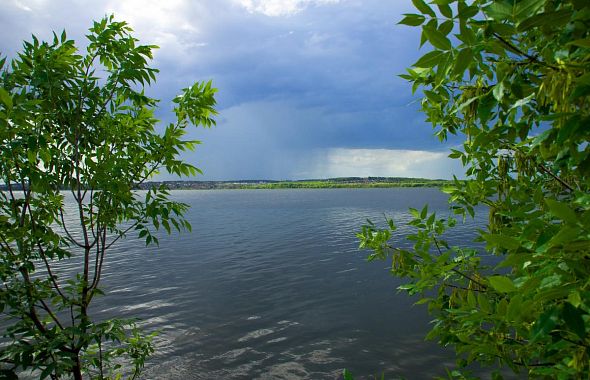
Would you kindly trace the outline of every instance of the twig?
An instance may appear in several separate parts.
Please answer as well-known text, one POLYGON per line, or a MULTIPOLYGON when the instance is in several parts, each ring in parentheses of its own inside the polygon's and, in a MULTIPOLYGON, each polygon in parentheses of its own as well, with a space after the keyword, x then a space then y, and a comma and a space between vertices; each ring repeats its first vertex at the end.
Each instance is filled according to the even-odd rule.
MULTIPOLYGON (((451 268, 452 271, 457 274, 465 278, 478 285, 484 289, 487 289, 487 286, 478 281, 466 274, 462 272, 455 268, 451 268)), ((432 237, 432 238, 435 244, 440 255, 442 255, 442 251, 437 240, 435 236, 432 237)))
POLYGON ((68 230, 66 226, 63 210, 61 207, 59 210, 61 222, 62 222, 62 226, 64 230, 65 231, 69 241, 70 241, 76 245, 81 248, 85 248, 85 246, 77 241, 71 234, 68 230))
POLYGON ((545 173, 549 175, 563 186, 569 190, 569 191, 574 192, 574 188, 568 184, 563 180, 559 177, 550 171, 547 167, 542 164, 538 164, 538 167, 545 173))

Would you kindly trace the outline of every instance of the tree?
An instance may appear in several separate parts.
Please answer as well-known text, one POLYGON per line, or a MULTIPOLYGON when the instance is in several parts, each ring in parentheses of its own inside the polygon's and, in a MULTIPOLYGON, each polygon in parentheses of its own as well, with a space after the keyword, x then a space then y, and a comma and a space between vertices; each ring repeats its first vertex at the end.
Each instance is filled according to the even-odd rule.
POLYGON ((117 372, 130 371, 136 377, 153 348, 149 337, 139 331, 132 320, 94 320, 88 311, 93 299, 100 294, 101 274, 112 246, 130 234, 136 234, 148 244, 158 244, 154 231, 162 227, 170 234, 171 229, 190 229, 190 224, 182 217, 188 206, 170 199, 166 188, 153 188, 144 193, 133 190, 162 169, 178 175, 195 175, 199 169, 179 159, 179 152, 194 148, 198 141, 182 140, 189 124, 209 127, 215 124, 215 91, 210 82, 196 83, 174 99, 176 121, 160 129, 154 113, 158 100, 145 96, 144 87, 155 81, 157 70, 147 65, 156 46, 139 45, 127 23, 115 21, 111 16, 94 23, 87 36, 87 46, 83 54, 64 32, 59 36, 54 33, 52 42, 40 42, 34 35, 31 42, 25 42, 21 53, 7 65, 5 58, 0 61, 0 173, 3 189, 0 193, 0 309, 11 323, 4 334, 11 342, 2 350, 0 358, 4 377, 14 377, 16 371, 23 369, 39 370, 41 378, 57 379, 64 376, 102 378, 118 378, 117 372), (80 265, 74 274, 59 270, 58 264, 66 260, 80 265), (75 206, 75 212, 66 212, 67 204, 75 206), (121 368, 121 359, 129 361, 126 368, 121 368))
POLYGON ((505 366, 530 376, 565 379, 590 377, 590 91, 590 2, 585 0, 456 0, 412 0, 419 13, 405 15, 400 24, 422 27, 421 45, 428 43, 433 47, 402 75, 422 94, 422 109, 442 142, 449 134, 464 136, 462 148, 452 150, 450 157, 461 161, 466 169, 466 180, 457 180, 443 190, 450 195, 451 209, 462 218, 473 216, 477 205, 488 207, 489 219, 486 228, 478 232, 478 239, 486 249, 449 245, 444 237, 452 234, 455 218, 440 218, 425 207, 421 210, 411 210, 414 232, 408 236, 414 249, 404 249, 391 241, 396 225, 391 219, 385 228, 368 223, 359 234, 361 247, 373 249, 369 259, 392 259, 392 274, 408 279, 401 288, 411 294, 417 294, 435 318, 434 327, 427 336, 443 345, 453 346, 458 354, 459 370, 448 375, 461 377, 460 369, 473 362, 490 367, 505 366), (492 260, 482 258, 490 253, 496 257, 492 260))

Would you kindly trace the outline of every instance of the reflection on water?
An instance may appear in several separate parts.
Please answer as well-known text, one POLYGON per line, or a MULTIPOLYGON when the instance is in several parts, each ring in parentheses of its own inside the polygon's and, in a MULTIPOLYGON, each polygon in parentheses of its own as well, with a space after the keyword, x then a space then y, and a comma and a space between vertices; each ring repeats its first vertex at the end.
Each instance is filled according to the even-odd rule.
MULTIPOLYGON (((194 232, 160 237, 160 248, 145 248, 143 242, 133 239, 125 240, 110 252, 103 274, 103 287, 107 295, 95 301, 93 314, 102 317, 138 317, 149 331, 159 330, 156 354, 150 359, 144 375, 145 379, 336 379, 345 366, 361 379, 384 372, 390 377, 427 378, 444 373, 444 367, 453 365, 453 354, 423 340, 430 320, 423 307, 412 307, 415 300, 396 292, 397 280, 389 277, 385 262, 366 263, 366 253, 358 253, 355 235, 367 218, 382 221, 384 213, 400 222, 400 234, 406 233, 407 209, 429 203, 430 209, 448 215, 445 195, 434 189, 332 189, 328 190, 185 191, 173 192, 174 197, 191 205, 188 217, 194 232)), ((474 228, 472 224, 458 227, 452 239, 468 241, 474 228)))

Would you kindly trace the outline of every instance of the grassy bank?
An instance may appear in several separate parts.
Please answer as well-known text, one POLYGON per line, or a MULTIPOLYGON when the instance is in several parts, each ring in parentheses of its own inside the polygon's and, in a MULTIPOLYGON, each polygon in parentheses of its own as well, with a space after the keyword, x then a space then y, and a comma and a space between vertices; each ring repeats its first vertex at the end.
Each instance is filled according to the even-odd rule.
POLYGON ((189 190, 242 189, 318 189, 341 188, 387 188, 410 187, 440 187, 449 183, 449 181, 443 180, 436 180, 417 178, 381 177, 369 177, 365 178, 355 177, 348 177, 344 178, 319 179, 288 181, 258 180, 220 181, 177 181, 151 182, 143 184, 141 188, 147 188, 164 184, 170 189, 189 190))
POLYGON ((335 182, 327 180, 328 181, 284 181, 273 183, 245 184, 240 184, 235 188, 250 189, 296 189, 300 188, 317 189, 340 188, 385 188, 408 187, 439 187, 447 184, 447 181, 433 180, 429 181, 395 182, 335 182))

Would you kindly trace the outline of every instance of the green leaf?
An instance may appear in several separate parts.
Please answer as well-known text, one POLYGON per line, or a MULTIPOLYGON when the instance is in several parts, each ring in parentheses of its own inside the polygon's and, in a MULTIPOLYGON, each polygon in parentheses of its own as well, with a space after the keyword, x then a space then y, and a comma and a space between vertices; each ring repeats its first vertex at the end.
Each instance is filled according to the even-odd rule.
POLYGON ((471 64, 473 60, 473 52, 471 48, 465 48, 467 49, 462 49, 459 53, 456 58, 455 63, 452 74, 455 75, 463 76, 464 73, 471 64))
POLYGON ((514 105, 509 109, 516 109, 525 105, 531 102, 531 101, 535 96, 535 94, 533 93, 526 97, 527 98, 520 99, 514 103, 514 105))
POLYGON ((431 44, 436 48, 443 50, 450 50, 452 46, 450 41, 444 34, 440 32, 432 26, 427 25, 423 27, 423 31, 426 37, 431 44))
POLYGON ((37 155, 35 151, 31 150, 27 150, 27 158, 29 162, 29 164, 35 164, 37 161, 37 155))
POLYGON ((395 231, 397 228, 393 220, 394 219, 387 219, 387 223, 391 231, 395 231))
POLYGON ((502 235, 487 234, 483 236, 483 237, 487 242, 494 246, 507 249, 512 250, 518 249, 520 246, 520 242, 516 239, 510 236, 502 235))
MULTIPOLYGON (((458 150, 452 149, 451 150, 451 154, 448 155, 449 158, 453 159, 457 159, 463 156, 464 153, 458 150)), ((442 189, 442 191, 449 194, 456 190, 456 187, 452 186, 444 186, 442 189)))
POLYGON ((477 301, 474 293, 476 292, 469 290, 467 292, 467 298, 468 304, 470 308, 475 309, 477 305, 477 301))
POLYGON ((444 82, 448 77, 448 75, 452 67, 452 57, 450 52, 441 57, 441 62, 437 65, 438 70, 436 71, 435 80, 435 86, 438 86, 444 82))
MULTIPOLYGON (((40 379, 44 379, 50 376, 53 372, 55 368, 55 364, 52 363, 49 365, 41 372, 40 379)), ((3 379, 5 378, 3 377, 2 377, 3 379)))
POLYGON ((495 85, 493 89, 493 95, 496 100, 500 103, 501 102, 504 95, 504 86, 503 82, 500 82, 495 85))
POLYGON ((13 107, 13 103, 12 98, 10 95, 4 88, 0 87, 0 101, 5 105, 7 109, 12 109, 13 107))
POLYGON ((437 29, 439 32, 445 36, 446 36, 453 30, 454 26, 454 22, 452 20, 448 20, 440 24, 440 25, 437 29))
POLYGON ((562 315, 565 322, 568 328, 577 335, 582 341, 586 340, 588 336, 586 333, 586 325, 582 316, 585 312, 567 302, 564 305, 562 315))
POLYGON ((547 0, 521 0, 516 2, 515 17, 517 21, 525 19, 537 13, 545 4, 547 0))
POLYGON ((524 20, 536 14, 545 4, 545 0, 520 0, 518 1, 513 0, 509 1, 495 1, 488 6, 484 8, 484 13, 494 20, 502 22, 506 20, 518 22, 519 21, 524 20))
POLYGON ((549 26, 554 27, 560 27, 568 23, 572 15, 572 10, 560 10, 558 11, 550 12, 538 14, 523 20, 518 24, 517 29, 518 32, 524 32, 534 28, 549 26))
POLYGON ((578 291, 574 291, 568 295, 568 302, 572 304, 573 306, 577 308, 578 307, 582 304, 582 300, 579 292, 578 291))
POLYGON ((523 310, 522 309, 523 299, 521 294, 517 294, 511 298, 508 306, 506 314, 506 318, 510 321, 514 321, 518 319, 519 315, 523 310))
POLYGON ((584 39, 580 39, 572 41, 567 43, 567 45, 580 46, 578 47, 590 48, 590 38, 586 38, 584 39))
POLYGON ((558 316, 558 310, 555 308, 551 308, 543 313, 539 318, 534 324, 532 329, 533 341, 544 338, 549 335, 549 334, 557 324, 558 316))
POLYGON ((417 9, 423 14, 426 14, 432 17, 436 17, 436 14, 429 5, 428 5, 422 0, 412 0, 412 2, 417 9))
POLYGON ((427 215, 428 211, 428 205, 425 205, 421 211, 420 216, 421 219, 425 219, 427 215))
POLYGON ((548 289, 552 288, 561 287, 563 284, 562 276, 556 273, 551 275, 543 277, 539 285, 539 289, 548 289))
POLYGON ((576 240, 581 234, 581 229, 574 227, 570 227, 569 225, 565 225, 560 228, 558 233, 554 235, 548 243, 548 246, 552 247, 556 246, 576 240))
POLYGON ((442 15, 448 18, 452 18, 453 17, 453 13, 451 7, 447 4, 439 4, 438 7, 439 10, 442 15))
POLYGON ((490 301, 488 298, 487 294, 480 292, 479 292, 477 296, 477 300, 479 305, 481 309, 484 313, 490 313, 494 310, 492 310, 492 306, 490 301))
MULTIPOLYGON (((501 23, 491 23, 488 27, 489 31, 498 34, 507 38, 509 38, 515 34, 516 34, 516 28, 509 24, 501 23)), ((514 49, 508 46, 506 46, 507 49, 512 51, 514 49)), ((495 42, 497 41, 492 41, 495 42)))
POLYGON ((578 222, 578 218, 573 210, 565 203, 551 199, 546 199, 545 202, 549 208, 550 212, 555 216, 564 221, 574 224, 578 222))
POLYGON ((476 43, 477 39, 477 37, 473 30, 469 27, 463 23, 461 23, 460 26, 460 33, 455 35, 458 39, 467 45, 472 46, 476 43))
POLYGON ((169 223, 167 219, 162 219, 162 224, 164 227, 167 233, 170 234, 171 232, 171 228, 169 223))
POLYGON ((354 378, 350 371, 349 371, 346 369, 344 369, 342 374, 343 380, 354 380, 354 378))
POLYGON ((439 62, 440 62, 441 58, 445 53, 439 50, 434 50, 427 53, 420 58, 417 62, 412 65, 415 67, 428 68, 436 66, 439 62))
POLYGON ((511 20, 514 18, 514 13, 515 9, 509 2, 503 1, 495 1, 483 9, 484 13, 491 18, 498 21, 511 20))
POLYGON ((488 280, 491 286, 497 291, 501 293, 508 293, 517 291, 516 287, 510 278, 503 276, 492 276, 488 278, 488 280))
POLYGON ((489 92, 481 97, 479 101, 477 111, 478 117, 483 125, 491 118, 492 114, 493 108, 497 106, 497 102, 493 95, 493 93, 489 92))
POLYGON ((458 4, 458 17, 462 20, 467 20, 473 17, 479 13, 479 7, 475 5, 473 5, 467 6, 465 2, 461 1, 458 4))
POLYGON ((405 17, 397 24, 401 24, 411 26, 418 26, 422 24, 425 20, 425 18, 423 15, 415 14, 404 14, 405 17))

